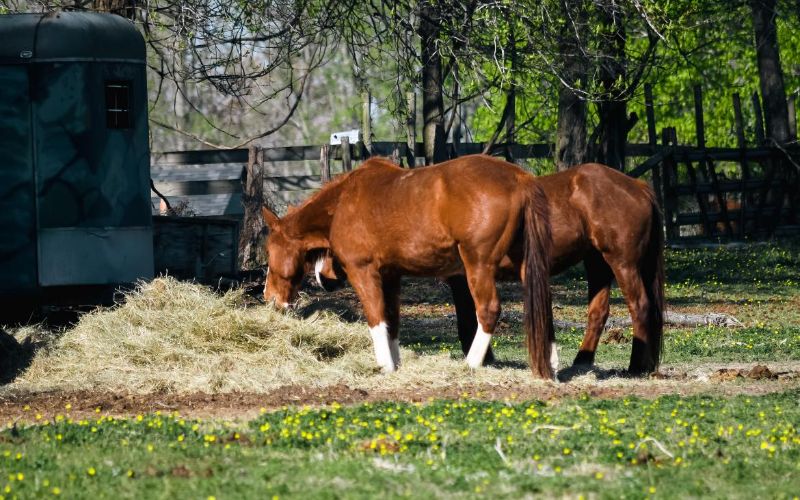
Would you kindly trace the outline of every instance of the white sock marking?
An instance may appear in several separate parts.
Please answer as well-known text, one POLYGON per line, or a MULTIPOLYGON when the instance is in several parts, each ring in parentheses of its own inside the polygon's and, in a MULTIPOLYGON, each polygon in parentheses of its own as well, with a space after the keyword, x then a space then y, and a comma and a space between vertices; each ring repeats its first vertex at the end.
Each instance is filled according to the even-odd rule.
POLYGON ((482 366, 486 354, 491 343, 492 335, 484 331, 479 321, 477 332, 475 336, 466 359, 468 366, 474 369, 482 366))
POLYGON ((400 366, 399 338, 390 339, 390 348, 392 359, 396 367, 400 366))
POLYGON ((323 287, 320 274, 324 266, 325 258, 322 254, 317 260, 315 264, 315 274, 316 280, 319 286, 323 287))
POLYGON ((397 369, 393 359, 391 350, 387 324, 381 321, 378 325, 370 328, 370 334, 372 338, 375 356, 378 365, 385 373, 393 372, 397 369))
POLYGON ((559 359, 556 343, 551 343, 551 349, 550 362, 554 377, 558 371, 559 359))

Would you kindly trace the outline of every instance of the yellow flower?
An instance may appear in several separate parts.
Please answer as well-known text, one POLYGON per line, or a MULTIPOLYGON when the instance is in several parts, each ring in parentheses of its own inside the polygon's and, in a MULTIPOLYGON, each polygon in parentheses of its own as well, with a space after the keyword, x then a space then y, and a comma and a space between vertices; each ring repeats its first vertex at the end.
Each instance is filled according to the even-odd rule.
POLYGON ((96 475, 96 469, 93 467, 89 467, 87 470, 87 475, 92 476, 92 477, 96 475))
POLYGON ((53 495, 60 495, 61 493, 61 489, 57 487, 53 487, 51 491, 53 495))
POLYGON ((648 490, 650 494, 652 494, 656 493, 656 487, 654 486, 650 486, 648 490))

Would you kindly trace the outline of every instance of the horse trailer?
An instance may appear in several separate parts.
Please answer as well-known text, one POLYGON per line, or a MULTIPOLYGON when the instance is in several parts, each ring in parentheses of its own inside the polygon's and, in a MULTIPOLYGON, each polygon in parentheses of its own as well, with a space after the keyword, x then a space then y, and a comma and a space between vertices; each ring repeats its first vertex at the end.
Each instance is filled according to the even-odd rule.
POLYGON ((150 196, 145 43, 131 22, 117 15, 79 12, 61 12, 45 14, 0 15, 0 130, 0 296, 6 305, 11 298, 40 299, 53 292, 89 287, 107 287, 153 277, 153 241, 150 196))

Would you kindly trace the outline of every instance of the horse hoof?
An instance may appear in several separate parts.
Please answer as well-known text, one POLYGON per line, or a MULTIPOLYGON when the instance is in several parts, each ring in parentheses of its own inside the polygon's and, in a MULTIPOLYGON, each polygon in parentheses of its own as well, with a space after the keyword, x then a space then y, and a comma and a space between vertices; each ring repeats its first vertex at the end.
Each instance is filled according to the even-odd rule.
POLYGON ((590 366, 594 364, 595 352, 581 350, 577 354, 573 362, 573 366, 590 366))

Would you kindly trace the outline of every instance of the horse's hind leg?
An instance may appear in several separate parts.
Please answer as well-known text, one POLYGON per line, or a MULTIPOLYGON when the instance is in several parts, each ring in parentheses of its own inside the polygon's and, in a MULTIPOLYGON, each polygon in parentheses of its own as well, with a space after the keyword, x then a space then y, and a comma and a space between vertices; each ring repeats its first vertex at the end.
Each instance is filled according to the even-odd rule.
POLYGON ((473 368, 479 368, 483 363, 491 344, 492 335, 495 329, 500 312, 500 302, 495 282, 496 270, 494 266, 483 264, 471 266, 466 258, 464 259, 467 276, 467 280, 475 305, 477 321, 478 323, 475 336, 466 359, 468 365, 473 368))
POLYGON ((649 345, 650 340, 648 332, 650 303, 642 278, 636 266, 616 266, 615 271, 618 283, 626 300, 632 321, 634 337, 629 367, 630 374, 639 374, 651 372, 655 369, 657 361, 651 357, 649 345))
POLYGON ((390 329, 386 313, 387 309, 384 297, 384 287, 382 277, 378 271, 370 268, 361 268, 353 270, 348 269, 348 274, 351 284, 355 290, 362 304, 373 342, 374 352, 378 366, 385 372, 393 372, 397 368, 395 360, 392 354, 390 329))
MULTIPOLYGON (((456 312, 458 333, 463 353, 466 356, 469 352, 478 327, 478 321, 476 313, 476 308, 465 276, 461 275, 457 275, 446 279, 451 289, 454 304, 456 312)), ((484 358, 484 364, 490 364, 494 362, 494 356, 491 347, 489 347, 484 358)))
POLYGON ((610 289, 614 276, 611 269, 599 253, 594 253, 584 260, 584 264, 587 274, 589 307, 588 305, 587 325, 584 337, 574 361, 572 365, 590 365, 594 363, 596 351, 601 335, 609 314, 609 303, 610 289))

